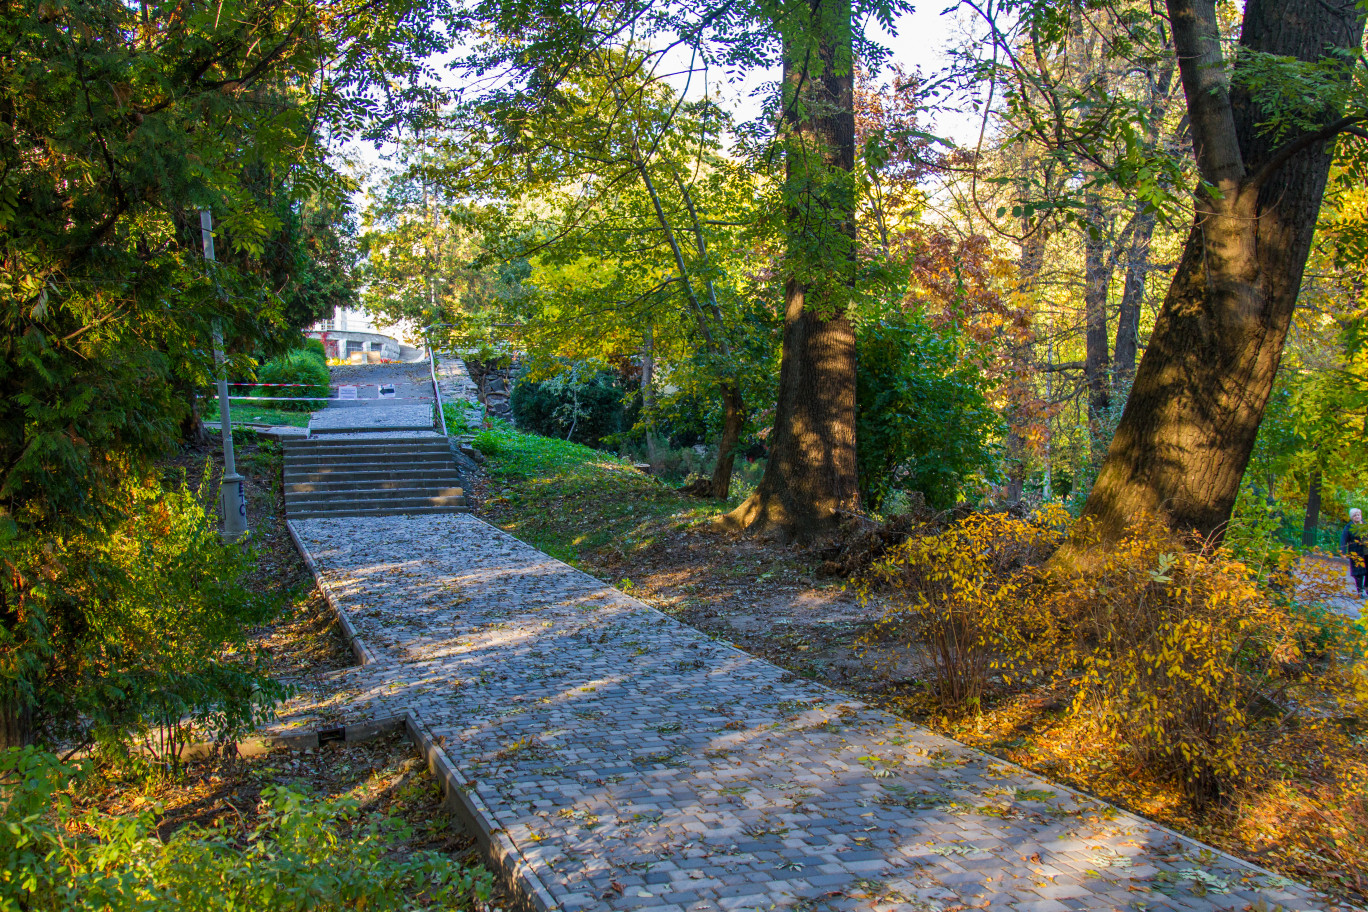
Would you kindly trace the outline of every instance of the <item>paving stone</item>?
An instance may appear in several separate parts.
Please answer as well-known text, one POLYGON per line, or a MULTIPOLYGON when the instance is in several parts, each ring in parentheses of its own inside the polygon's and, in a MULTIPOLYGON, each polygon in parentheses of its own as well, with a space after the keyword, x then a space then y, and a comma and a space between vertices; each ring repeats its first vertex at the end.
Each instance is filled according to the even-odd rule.
MULTIPOLYGON (((873 879, 902 884, 905 909, 989 902, 992 908, 1048 910, 1172 907, 1213 912, 1230 908, 1235 897, 1211 890, 1216 882, 1289 910, 1336 909, 1317 894, 925 730, 716 642, 467 514, 293 520, 293 530, 371 662, 333 674, 327 711, 352 723, 403 716, 438 743, 488 829, 505 831, 520 864, 561 909, 679 908, 697 912, 787 904, 818 895, 825 911, 896 907, 901 901, 866 894, 873 879), (1049 801, 1014 802, 1016 789, 1054 792, 1049 801), (927 808, 907 805, 931 795, 953 796, 954 805, 927 808), (625 895, 600 899, 614 878, 625 887, 625 895), (817 725, 833 727, 832 736, 813 737, 817 725), (722 729, 729 719, 743 720, 740 731, 722 729), (877 777, 866 758, 879 757, 877 777)), ((319 713, 319 705, 300 697, 276 727, 319 713)))

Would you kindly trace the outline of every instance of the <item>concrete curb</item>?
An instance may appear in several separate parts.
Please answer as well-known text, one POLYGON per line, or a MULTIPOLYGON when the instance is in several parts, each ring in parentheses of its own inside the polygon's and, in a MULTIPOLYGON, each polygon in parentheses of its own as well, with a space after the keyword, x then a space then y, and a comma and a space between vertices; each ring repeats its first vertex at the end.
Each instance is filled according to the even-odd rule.
MULTIPOLYGON (((560 908, 531 865, 502 828, 495 826, 493 815, 481 799, 470 789, 440 742, 415 713, 409 712, 403 717, 345 727, 346 732, 374 729, 370 737, 395 729, 402 725, 437 779, 443 795, 443 805, 476 840, 479 851, 488 867, 500 878, 523 912, 554 912, 560 908)), ((303 543, 292 520, 286 520, 286 526, 297 549, 339 622, 348 643, 359 664, 368 665, 377 662, 375 655, 362 641, 339 601, 323 579, 311 554, 303 543)), ((293 736, 301 749, 315 746, 329 733, 314 732, 293 736)))

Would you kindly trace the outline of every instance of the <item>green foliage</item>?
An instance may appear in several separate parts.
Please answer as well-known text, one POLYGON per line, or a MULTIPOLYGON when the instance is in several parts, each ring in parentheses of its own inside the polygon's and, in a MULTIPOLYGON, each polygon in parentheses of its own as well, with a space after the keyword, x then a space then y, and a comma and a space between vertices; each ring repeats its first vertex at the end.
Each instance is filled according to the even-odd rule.
POLYGON ((453 436, 465 434, 471 430, 467 422, 466 409, 461 403, 443 402, 443 416, 448 434, 453 436))
POLYGON ((621 387, 615 374, 605 371, 592 372, 575 368, 546 380, 536 381, 524 376, 515 383, 510 399, 513 416, 519 426, 535 434, 566 439, 596 447, 612 442, 631 429, 634 416, 628 406, 636 404, 621 387))
POLYGON ((78 0, 56 4, 18 3, 0 9, 0 106, 7 110, 0 152, 0 513, 25 530, 116 521, 118 477, 143 467, 174 444, 193 393, 211 377, 210 328, 221 325, 229 352, 278 350, 323 306, 347 298, 346 209, 349 183, 334 167, 321 139, 351 137, 396 115, 415 97, 411 79, 437 44, 431 9, 401 2, 345 0, 326 8, 304 0, 227 0, 221 5, 78 0), (213 210, 218 266, 204 266, 197 209, 213 210))
POLYGON ((47 726, 47 735, 97 742, 119 752, 132 740, 142 741, 157 759, 175 761, 177 749, 195 728, 197 736, 228 739, 255 726, 286 690, 265 676, 257 653, 246 646, 246 630, 271 618, 278 605, 243 585, 252 554, 221 540, 214 515, 203 507, 212 487, 207 472, 198 491, 181 482, 164 487, 153 480, 128 480, 119 488, 124 519, 107 529, 96 527, 58 539, 10 541, 4 555, 13 572, 0 577, 0 601, 9 608, 11 620, 0 632, 0 699, 10 706, 28 708, 47 726))
MULTIPOLYGON (((314 397, 312 401, 289 401, 280 403, 280 407, 288 410, 307 411, 319 409, 325 404, 317 399, 329 396, 330 373, 325 360, 321 360, 314 349, 302 348, 284 354, 268 361, 259 368, 257 379, 261 384, 306 384, 306 386, 261 386, 253 388, 251 395, 274 398, 314 397)), ((250 409, 256 403, 238 403, 250 409)), ((267 406, 271 403, 260 403, 267 406)))
POLYGON ((177 909, 246 912, 260 910, 402 910, 426 908, 465 909, 490 896, 493 876, 480 869, 472 870, 434 852, 417 852, 403 858, 394 851, 410 834, 393 818, 362 818, 357 800, 347 797, 318 800, 285 788, 268 787, 261 795, 269 807, 263 821, 241 841, 235 831, 205 830, 191 825, 176 831, 165 843, 158 837, 156 816, 150 812, 124 817, 74 812, 65 788, 80 778, 80 770, 32 748, 0 752, 0 779, 4 784, 4 825, 0 827, 0 910, 84 910, 110 912, 177 909))
POLYGON ((952 328, 936 329, 917 311, 866 324, 860 328, 857 342, 859 355, 857 437, 861 494, 866 504, 875 510, 894 491, 920 492, 932 507, 945 509, 956 502, 968 482, 990 470, 996 453, 990 442, 1000 423, 987 401, 984 374, 963 349, 960 335, 952 328))
POLYGON ((628 468, 622 461, 579 443, 518 431, 505 422, 493 419, 489 428, 474 436, 473 446, 492 460, 488 470, 499 478, 524 478, 563 479, 567 477, 596 474, 600 467, 610 465, 628 468))
POLYGON ((326 366, 327 360, 326 350, 321 340, 312 338, 304 338, 302 346, 299 350, 311 356, 326 366))
POLYGON ((494 482, 484 505, 490 520, 540 549, 572 564, 586 550, 610 548, 629 553, 650 545, 664 528, 675 528, 715 513, 717 507, 683 495, 636 470, 630 463, 573 442, 521 432, 498 420, 474 438, 474 446, 489 458, 485 467, 494 482))

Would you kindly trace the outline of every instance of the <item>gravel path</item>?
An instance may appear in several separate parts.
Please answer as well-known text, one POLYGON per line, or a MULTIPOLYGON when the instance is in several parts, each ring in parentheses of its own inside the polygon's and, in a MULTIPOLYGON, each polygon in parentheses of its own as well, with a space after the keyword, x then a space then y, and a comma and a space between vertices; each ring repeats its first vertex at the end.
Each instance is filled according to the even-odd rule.
POLYGON ((433 419, 433 389, 428 363, 424 362, 333 366, 329 369, 333 386, 353 385, 357 387, 355 401, 330 401, 326 408, 311 414, 309 431, 347 429, 359 431, 381 431, 398 428, 431 427, 433 419), (379 398, 380 387, 393 386, 396 392, 393 400, 379 398))
POLYGON ((694 630, 467 515, 298 520, 292 526, 369 664, 334 674, 335 690, 325 706, 299 704, 282 725, 301 725, 310 712, 347 722, 407 717, 455 786, 454 799, 539 908, 712 912, 721 909, 884 910, 1010 909, 1037 912, 1120 909, 1334 909, 1305 889, 1181 836, 804 680, 694 630))

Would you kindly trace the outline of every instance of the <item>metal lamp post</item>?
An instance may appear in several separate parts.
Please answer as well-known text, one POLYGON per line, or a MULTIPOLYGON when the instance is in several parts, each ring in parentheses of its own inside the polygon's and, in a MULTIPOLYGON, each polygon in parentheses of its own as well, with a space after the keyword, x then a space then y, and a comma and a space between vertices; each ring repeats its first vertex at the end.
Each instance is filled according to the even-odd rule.
MULTIPOLYGON (((236 472, 226 365, 220 324, 216 318, 213 330, 213 343, 216 368, 224 464, 220 493, 220 506, 223 523, 222 535, 226 539, 236 541, 247 535, 247 515, 244 479, 236 472)), ((210 210, 200 210, 200 220, 204 253, 207 261, 215 261, 212 218, 210 210)))

